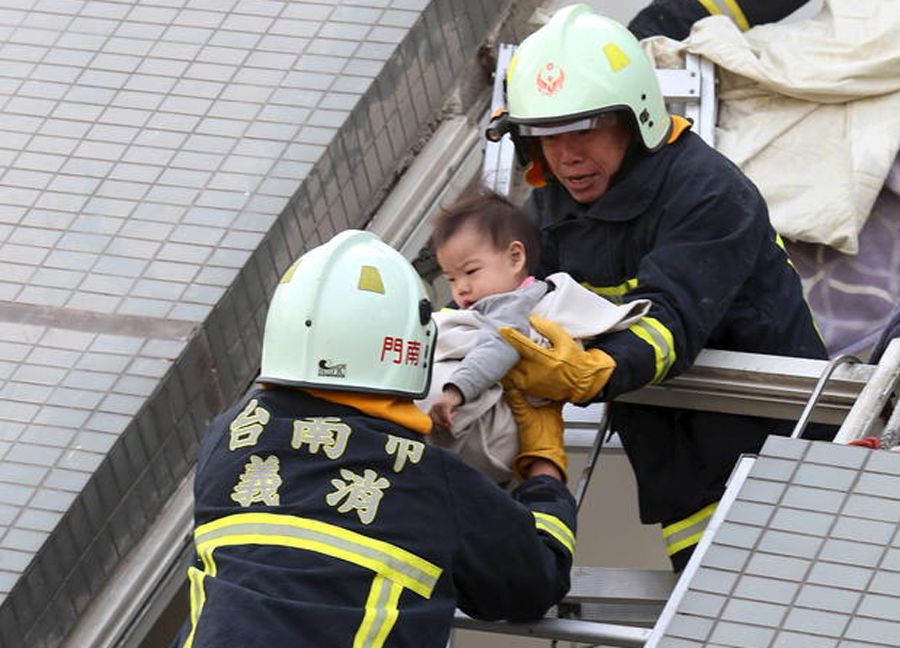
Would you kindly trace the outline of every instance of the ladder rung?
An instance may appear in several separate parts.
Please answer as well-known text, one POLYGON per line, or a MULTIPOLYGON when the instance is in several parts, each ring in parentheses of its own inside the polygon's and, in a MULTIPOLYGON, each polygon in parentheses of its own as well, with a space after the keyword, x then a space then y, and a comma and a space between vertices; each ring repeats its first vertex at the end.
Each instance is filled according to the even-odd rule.
POLYGON ((650 629, 569 619, 546 618, 538 621, 521 623, 501 622, 494 622, 475 620, 457 611, 454 620, 454 627, 472 630, 510 635, 590 643, 596 645, 641 648, 650 636, 650 629))
POLYGON ((636 569, 574 566, 571 575, 572 581, 570 590, 564 600, 570 603, 600 602, 607 603, 666 603, 677 579, 676 575, 669 571, 636 569))
POLYGON ((653 627, 661 614, 665 603, 643 604, 619 604, 597 603, 585 603, 576 606, 574 614, 566 614, 566 618, 578 619, 584 621, 649 628, 653 627))

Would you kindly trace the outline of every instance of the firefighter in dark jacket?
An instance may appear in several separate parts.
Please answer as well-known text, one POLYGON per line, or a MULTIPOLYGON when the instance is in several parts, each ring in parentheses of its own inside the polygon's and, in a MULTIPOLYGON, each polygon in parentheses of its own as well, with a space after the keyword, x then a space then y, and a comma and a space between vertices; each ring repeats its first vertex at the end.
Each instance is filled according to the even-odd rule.
POLYGON ((653 0, 650 4, 643 8, 628 24, 628 29, 640 39, 657 35, 663 35, 676 40, 682 40, 687 37, 693 24, 697 21, 712 15, 721 15, 730 19, 740 30, 745 31, 755 25, 779 21, 805 5, 809 0, 653 0))
POLYGON ((201 445, 195 480, 196 566, 189 569, 191 615, 177 644, 186 648, 255 647, 446 647, 455 607, 476 618, 525 619, 539 617, 567 592, 574 544, 575 504, 553 463, 541 461, 511 496, 449 452, 424 442, 431 420, 411 402, 427 393, 436 331, 421 279, 401 255, 369 233, 349 229, 306 254, 285 273, 273 296, 264 331, 260 385, 213 422, 201 445))
MULTIPOLYGON (((673 377, 690 367, 703 347, 822 359, 827 355, 781 241, 770 225, 765 202, 754 185, 735 166, 691 132, 688 120, 667 113, 654 71, 635 38, 621 25, 577 4, 558 11, 549 23, 522 42, 510 64, 507 79, 507 125, 527 166, 526 179, 536 186, 527 204, 542 230, 542 272, 566 271, 589 288, 614 300, 650 299, 650 313, 628 330, 604 335, 585 352, 552 322, 534 322, 554 345, 549 351, 512 331, 502 331, 524 358, 506 378, 506 384, 540 397, 581 403, 613 400, 616 396, 673 377)), ((713 512, 738 455, 758 451, 767 435, 790 433, 789 422, 725 414, 613 403, 611 407, 612 426, 619 433, 637 478, 642 522, 660 524, 673 569, 682 570, 713 512)), ((815 427, 806 436, 833 434, 833 430, 815 427)))

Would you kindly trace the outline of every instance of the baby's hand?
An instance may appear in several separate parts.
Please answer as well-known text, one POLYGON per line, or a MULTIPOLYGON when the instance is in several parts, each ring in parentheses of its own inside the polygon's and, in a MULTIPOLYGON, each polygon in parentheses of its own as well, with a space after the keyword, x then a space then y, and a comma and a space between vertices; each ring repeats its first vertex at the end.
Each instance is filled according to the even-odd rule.
POLYGON ((463 397, 457 388, 451 385, 444 386, 444 388, 441 396, 432 406, 429 412, 430 417, 436 426, 448 429, 452 426, 453 418, 455 410, 463 401, 463 397))

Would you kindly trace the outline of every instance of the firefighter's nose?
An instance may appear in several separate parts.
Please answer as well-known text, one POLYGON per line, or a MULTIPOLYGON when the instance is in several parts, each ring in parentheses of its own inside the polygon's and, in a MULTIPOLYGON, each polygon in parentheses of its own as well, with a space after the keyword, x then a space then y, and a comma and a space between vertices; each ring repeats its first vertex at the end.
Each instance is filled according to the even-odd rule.
POLYGON ((584 157, 582 147, 572 140, 567 140, 562 143, 560 147, 560 158, 563 163, 571 163, 580 162, 584 157))

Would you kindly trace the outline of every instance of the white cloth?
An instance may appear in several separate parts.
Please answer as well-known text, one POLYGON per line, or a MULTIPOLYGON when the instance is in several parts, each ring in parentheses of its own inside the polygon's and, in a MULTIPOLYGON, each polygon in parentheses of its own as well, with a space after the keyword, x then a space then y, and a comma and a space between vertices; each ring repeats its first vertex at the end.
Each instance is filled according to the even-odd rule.
POLYGON ((767 200, 775 230, 793 240, 827 244, 846 254, 858 253, 858 235, 886 178, 900 146, 900 3, 896 0, 826 0, 821 14, 807 20, 756 26, 743 33, 725 16, 711 16, 695 23, 689 37, 680 43, 663 37, 646 38, 644 46, 658 68, 681 67, 684 52, 702 55, 717 65, 719 109, 716 143, 718 150, 735 162, 758 186, 767 200))
MULTIPOLYGON (((511 467, 518 450, 517 427, 506 402, 500 384, 495 384, 479 396, 466 402, 455 411, 453 425, 450 431, 433 430, 430 436, 433 443, 453 450, 469 463, 499 483, 513 479, 511 467)), ((556 286, 540 300, 531 312, 563 326, 575 339, 588 339, 604 333, 626 329, 646 314, 650 306, 649 300, 638 300, 621 305, 617 305, 583 287, 565 273, 555 273, 546 279, 556 286)), ((478 341, 480 331, 488 325, 485 317, 474 309, 461 310, 443 310, 433 315, 439 327, 430 394, 416 403, 427 412, 460 362, 478 341)), ((532 329, 531 336, 536 342, 546 345, 546 341, 532 329)))

